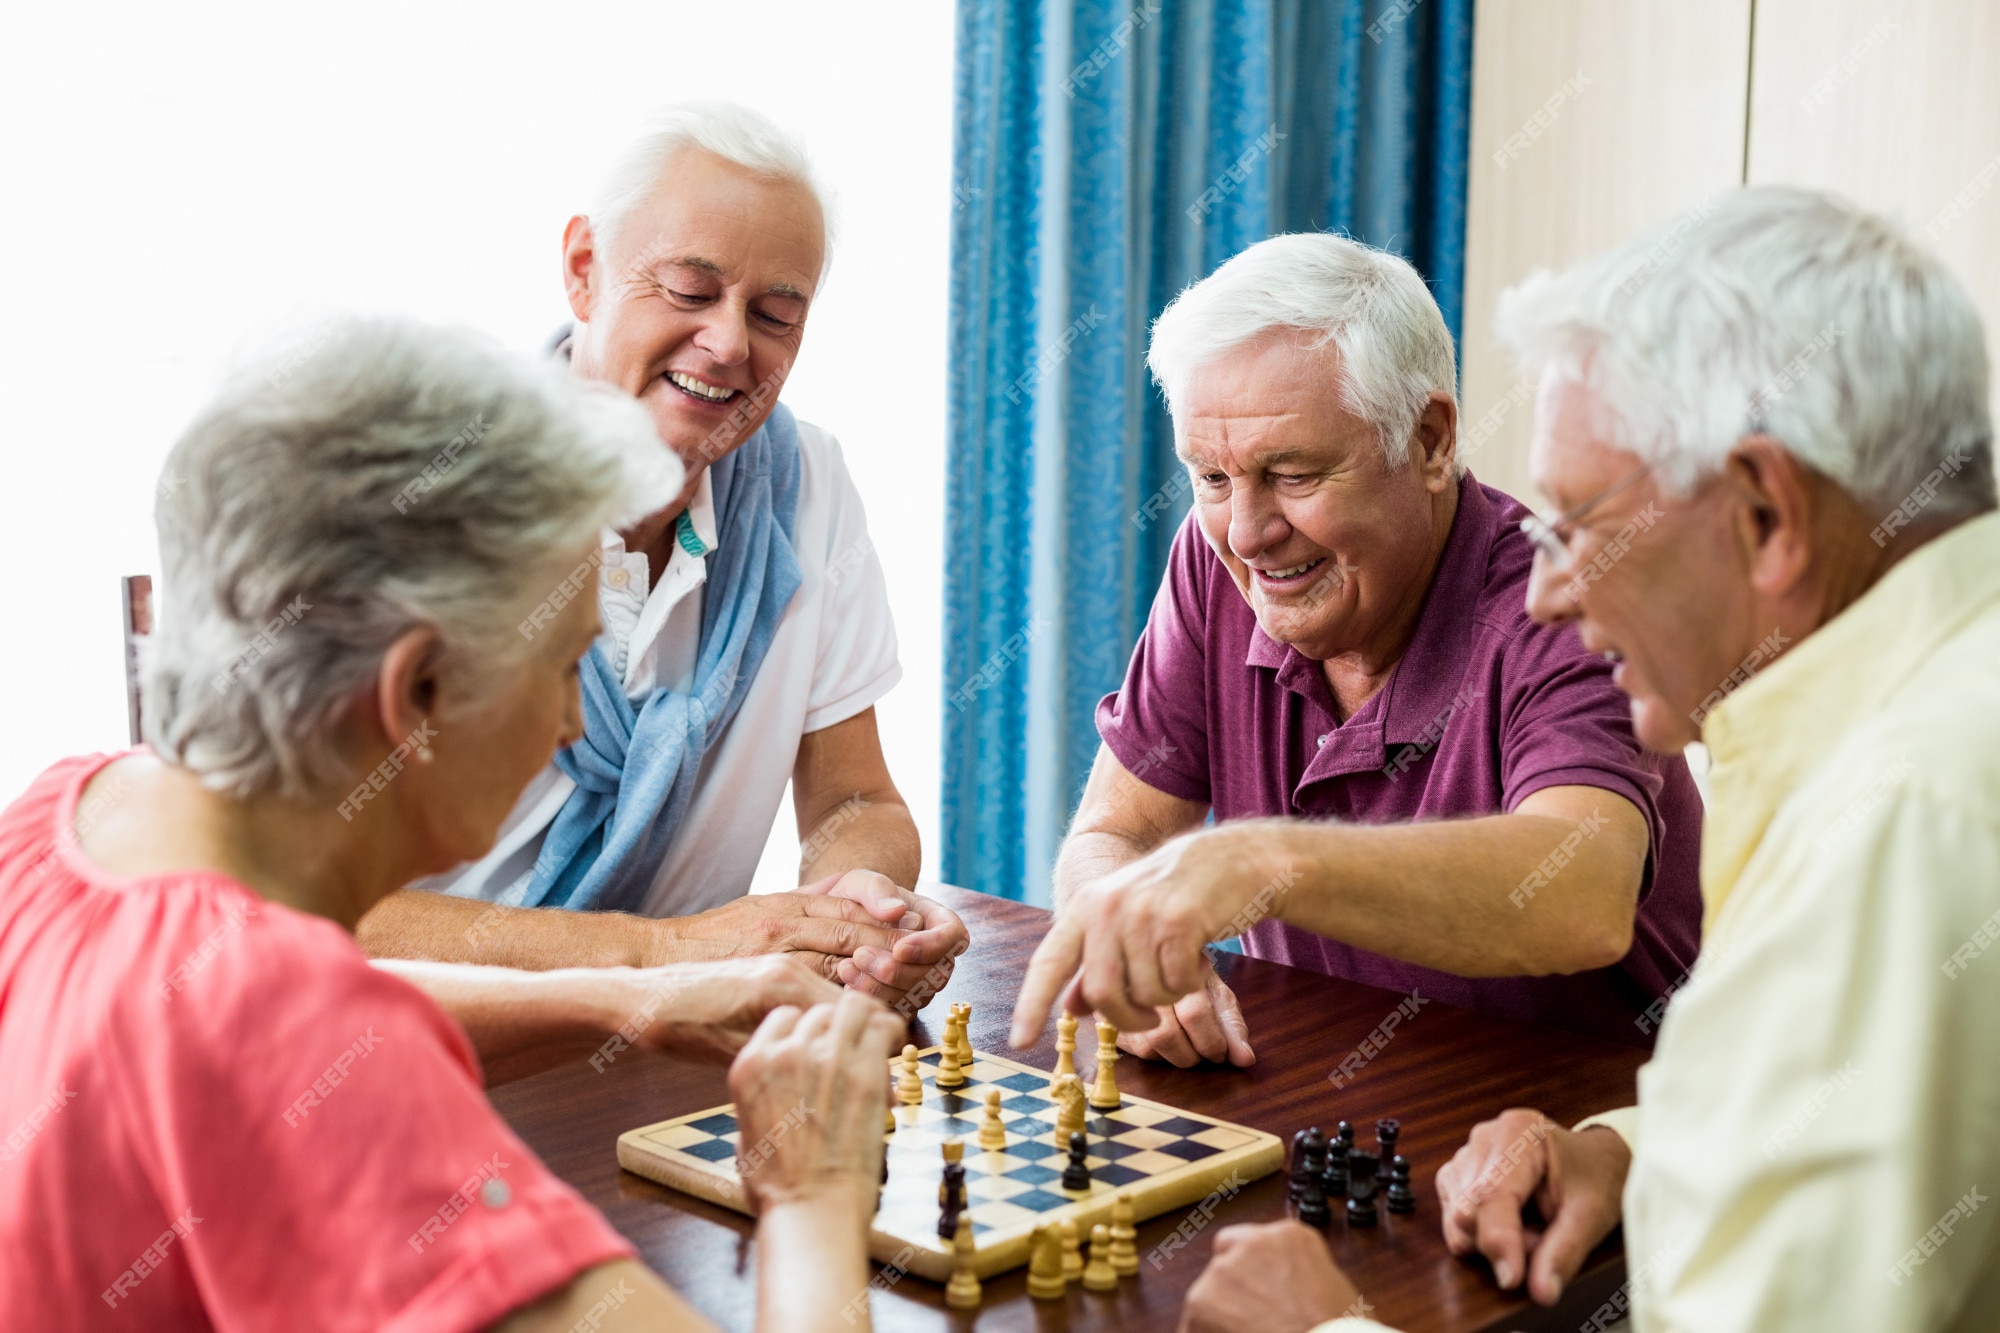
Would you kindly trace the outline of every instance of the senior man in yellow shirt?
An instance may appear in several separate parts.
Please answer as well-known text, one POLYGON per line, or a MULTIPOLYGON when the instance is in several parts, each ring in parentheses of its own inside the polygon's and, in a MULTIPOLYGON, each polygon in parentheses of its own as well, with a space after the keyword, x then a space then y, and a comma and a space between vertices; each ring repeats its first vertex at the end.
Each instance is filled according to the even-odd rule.
MULTIPOLYGON (((1502 302, 1501 331, 1541 379, 1532 461, 1536 483, 1565 513, 1525 525, 1540 547, 1529 607, 1540 619, 1576 622, 1587 646, 1615 656, 1641 741, 1668 752, 1701 738, 1714 761, 1703 860, 1705 945, 1639 1078, 1639 1105, 1565 1129, 1528 1109, 1483 1124, 1438 1177, 1447 1239, 1458 1253, 1486 1255, 1500 1283, 1552 1304, 1592 1247, 1623 1219, 1630 1284, 1585 1327, 1630 1317, 1634 1331, 1989 1330, 2000 1320, 2000 1059, 2000 956, 1987 956, 2000 914, 2000 516, 1995 515, 1986 349, 1973 304, 1941 264, 1884 221, 1826 195, 1766 187, 1735 192, 1687 219, 1561 276, 1536 278, 1502 302), (1649 504, 1665 515, 1629 547, 1609 552, 1605 539, 1649 504), (1523 1223, 1532 1201, 1546 1225, 1523 1223)), ((1286 1222, 1225 1232, 1188 1302, 1185 1328, 1377 1329, 1316 1233, 1286 1222)))

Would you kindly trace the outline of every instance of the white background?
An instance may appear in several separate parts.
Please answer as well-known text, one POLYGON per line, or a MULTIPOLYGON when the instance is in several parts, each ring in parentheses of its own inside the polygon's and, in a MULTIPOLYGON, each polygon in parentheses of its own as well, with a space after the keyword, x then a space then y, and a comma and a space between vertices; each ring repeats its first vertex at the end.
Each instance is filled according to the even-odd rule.
MULTIPOLYGON (((866 503, 899 626, 905 681, 878 706, 890 767, 917 816, 931 873, 937 840, 947 239, 950 210, 951 7, 942 0, 881 0, 862 6, 818 0, 472 5, 406 1, 320 7, 209 3, 12 6, 0 57, 0 563, 0 805, 62 755, 124 746, 126 733, 118 577, 156 569, 150 495, 164 454, 229 361, 259 336, 333 309, 384 310, 475 326, 530 352, 567 316, 558 273, 562 224, 591 198, 600 173, 653 107, 684 97, 725 97, 755 106, 803 136, 834 193, 839 239, 785 401, 839 436, 866 503)), ((784 811, 759 875, 760 888, 793 880, 797 838, 784 811)))

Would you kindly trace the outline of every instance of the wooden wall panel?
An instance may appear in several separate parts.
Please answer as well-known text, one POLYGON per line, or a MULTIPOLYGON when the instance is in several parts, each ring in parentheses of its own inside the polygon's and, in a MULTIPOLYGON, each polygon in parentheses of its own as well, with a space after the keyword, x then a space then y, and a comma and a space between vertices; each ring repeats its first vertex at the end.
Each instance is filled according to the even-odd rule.
POLYGON ((1942 255, 1972 291, 1987 327, 1989 354, 2000 331, 2000 77, 2000 4, 1992 0, 1757 0, 1747 174, 1752 183, 1789 183, 1836 189, 1861 204, 1895 216, 1942 255))
POLYGON ((1492 337, 1492 315, 1498 294, 1537 269, 1573 264, 1742 179, 1752 0, 1479 0, 1476 25, 1468 215, 1465 323, 1462 335, 1463 445, 1479 478, 1528 499, 1525 460, 1532 415, 1532 395, 1492 337))

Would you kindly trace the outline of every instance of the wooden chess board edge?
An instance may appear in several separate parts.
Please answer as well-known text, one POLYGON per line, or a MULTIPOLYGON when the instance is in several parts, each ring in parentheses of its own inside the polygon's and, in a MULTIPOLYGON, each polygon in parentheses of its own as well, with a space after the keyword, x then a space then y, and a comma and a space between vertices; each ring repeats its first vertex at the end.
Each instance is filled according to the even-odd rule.
MULTIPOLYGON (((1170 1210, 1198 1203, 1235 1176, 1247 1185, 1282 1168, 1286 1150, 1278 1139, 1258 1131, 1258 1143, 1237 1150, 1229 1159, 1174 1179, 1161 1179, 1125 1187, 1134 1204, 1136 1222, 1144 1222, 1170 1210)), ((629 1132, 618 1139, 617 1156, 621 1168, 708 1202, 745 1214, 750 1210, 739 1180, 699 1170, 684 1160, 651 1150, 640 1137, 644 1129, 629 1132)), ((874 1260, 940 1283, 950 1276, 952 1255, 941 1239, 934 1244, 925 1236, 920 1244, 871 1226, 868 1251, 874 1260)), ((978 1248, 973 1269, 982 1280, 1025 1264, 1030 1257, 1031 1235, 1014 1235, 978 1248)), ((1086 1238, 1092 1225, 1109 1221, 1114 1192, 1101 1194, 1091 1203, 1079 1202, 1066 1216, 1075 1220, 1086 1238)))
POLYGON ((749 1213, 750 1207, 739 1179, 732 1175, 727 1176, 698 1170, 684 1159, 657 1152, 640 1137, 658 1126, 648 1126, 622 1134, 617 1142, 617 1158, 621 1168, 682 1192, 741 1213, 749 1213))

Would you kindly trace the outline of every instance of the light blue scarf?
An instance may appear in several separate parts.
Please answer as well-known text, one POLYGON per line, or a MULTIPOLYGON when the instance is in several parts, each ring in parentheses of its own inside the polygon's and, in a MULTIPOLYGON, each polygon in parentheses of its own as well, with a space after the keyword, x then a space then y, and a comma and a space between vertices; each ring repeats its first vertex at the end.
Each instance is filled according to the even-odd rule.
POLYGON ((556 757, 557 766, 577 783, 545 837, 523 905, 592 910, 640 911, 692 796, 702 758, 740 708, 802 579, 792 542, 800 480, 798 437, 793 415, 780 403, 752 438, 711 467, 719 546, 709 556, 697 661, 691 693, 659 688, 635 711, 600 639, 581 663, 584 737, 556 757))

